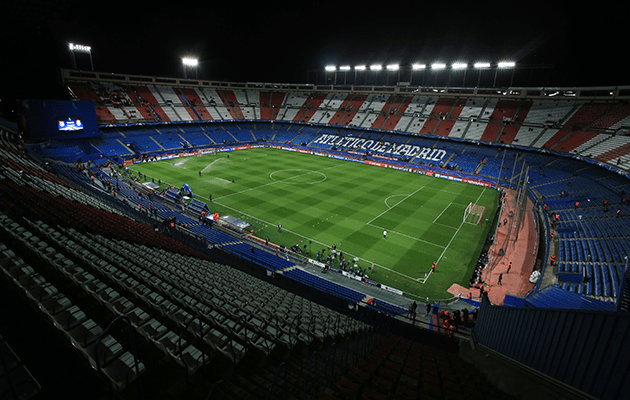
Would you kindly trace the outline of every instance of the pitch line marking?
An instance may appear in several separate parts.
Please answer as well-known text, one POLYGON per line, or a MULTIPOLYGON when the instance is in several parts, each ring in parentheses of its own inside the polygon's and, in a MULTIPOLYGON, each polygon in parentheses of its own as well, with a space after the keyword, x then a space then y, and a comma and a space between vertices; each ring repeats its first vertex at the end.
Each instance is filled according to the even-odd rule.
MULTIPOLYGON (((325 175, 321 171, 329 170, 330 169, 335 168, 349 164, 340 164, 325 168, 315 171, 309 171, 303 174, 293 176, 284 180, 275 180, 271 182, 261 185, 253 187, 236 192, 222 196, 216 198, 215 200, 219 200, 235 195, 244 193, 249 191, 259 189, 271 185, 282 183, 286 183, 285 181, 296 178, 313 173, 319 173, 325 175)), ((278 172, 277 170, 273 172, 278 172)))
POLYGON ((407 196, 407 194, 397 194, 387 197, 384 201, 385 205, 390 209, 396 206, 397 205, 391 206, 389 206, 388 201, 390 199, 394 197, 403 196, 407 196))
POLYGON ((424 188, 426 186, 422 186, 412 193, 407 195, 401 200, 397 203, 390 207, 389 207, 386 202, 385 205, 389 208, 366 223, 368 225, 379 218, 383 215, 403 202, 407 199, 415 194, 424 188))
POLYGON ((425 243, 437 247, 444 248, 444 246, 433 243, 425 240, 402 233, 384 228, 370 223, 369 223, 365 225, 367 225, 383 230, 387 230, 389 234, 390 233, 393 233, 407 238, 425 243))
MULTIPOLYGON (((214 202, 222 206, 229 209, 265 224, 272 226, 275 225, 269 222, 253 216, 218 202, 214 202)), ((305 240, 309 240, 322 246, 327 248, 331 247, 329 245, 310 238, 302 235, 290 230, 283 227, 283 231, 285 231, 294 235, 302 238, 305 240)), ((375 264, 375 266, 414 281, 416 280, 415 278, 381 265, 375 264)), ((371 263, 371 261, 350 253, 345 253, 352 258, 356 258, 369 264, 371 263)))
MULTIPOLYGON (((461 223, 453 235, 451 239, 436 262, 440 263, 439 262, 442 258, 450 246, 452 242, 457 235, 464 223, 463 219, 461 223)), ((475 201, 475 203, 478 202, 484 192, 485 194, 486 187, 484 187, 482 191, 475 201)), ((429 273, 424 280, 423 285, 427 281, 430 276, 431 276, 432 272, 429 272, 429 273)))
MULTIPOLYGON (((433 224, 436 224, 436 222, 450 206, 450 205, 454 203, 450 202, 442 211, 438 216, 434 219, 433 224)), ((441 223, 440 225, 442 225, 441 223)))

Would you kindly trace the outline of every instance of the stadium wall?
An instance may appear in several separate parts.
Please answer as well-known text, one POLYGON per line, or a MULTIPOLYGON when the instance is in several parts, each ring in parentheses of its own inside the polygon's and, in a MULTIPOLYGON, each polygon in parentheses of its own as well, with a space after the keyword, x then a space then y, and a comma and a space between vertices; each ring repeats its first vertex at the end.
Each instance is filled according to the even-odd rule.
POLYGON ((476 341, 481 344, 531 368, 602 400, 630 399, 630 381, 627 377, 630 372, 630 347, 627 339, 630 334, 630 317, 629 313, 523 307, 508 307, 491 305, 488 298, 484 296, 475 328, 476 341))

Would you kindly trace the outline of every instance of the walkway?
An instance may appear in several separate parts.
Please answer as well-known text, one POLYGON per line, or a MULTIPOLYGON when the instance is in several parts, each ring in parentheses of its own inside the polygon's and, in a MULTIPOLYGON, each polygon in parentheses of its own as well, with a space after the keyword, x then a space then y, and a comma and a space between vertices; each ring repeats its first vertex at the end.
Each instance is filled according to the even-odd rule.
MULTIPOLYGON (((535 285, 529 282, 529 277, 534 269, 535 265, 539 239, 536 223, 536 213, 532 201, 528 198, 524 222, 518 236, 515 241, 515 227, 512 227, 512 237, 508 238, 509 229, 515 218, 509 217, 511 211, 516 216, 515 204, 516 190, 506 190, 506 199, 505 206, 499 218, 500 222, 508 217, 508 223, 499 227, 497 231, 494 244, 488 254, 490 258, 488 265, 482 273, 484 280, 484 291, 488 293, 489 298, 492 304, 502 304, 506 294, 523 297, 535 285), (512 261, 511 271, 507 273, 507 266, 512 261), (503 275, 501 284, 497 283, 501 273, 503 275), (504 249, 505 255, 499 255, 500 249, 504 249)), ((472 299, 479 300, 480 292, 478 288, 466 288, 460 285, 454 284, 448 290, 452 295, 466 297, 470 294, 472 299)))

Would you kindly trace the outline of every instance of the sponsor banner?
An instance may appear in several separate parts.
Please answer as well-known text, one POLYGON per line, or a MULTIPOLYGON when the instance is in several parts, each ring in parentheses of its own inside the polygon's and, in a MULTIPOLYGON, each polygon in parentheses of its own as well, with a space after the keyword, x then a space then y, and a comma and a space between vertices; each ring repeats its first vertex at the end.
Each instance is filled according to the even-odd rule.
POLYGON ((455 181, 462 182, 462 178, 457 177, 448 175, 441 174, 439 173, 435 173, 434 176, 440 178, 455 181))
POLYGON ((233 147, 223 148, 216 149, 217 152, 221 152, 232 151, 248 149, 258 147, 262 147, 260 146, 254 146, 246 145, 244 146, 237 146, 233 147))
POLYGON ((463 177, 462 182, 479 186, 489 187, 493 187, 493 185, 491 183, 475 180, 468 179, 463 177))
POLYGON ((403 295, 403 293, 401 290, 390 287, 389 286, 381 285, 381 288, 388 291, 399 295, 403 295))
POLYGON ((362 281, 362 278, 358 276, 350 274, 346 271, 342 271, 342 275, 343 275, 351 279, 357 280, 358 281, 362 281))
POLYGON ((333 154, 330 154, 329 157, 332 158, 347 161, 351 161, 352 159, 347 157, 333 154))
POLYGON ((309 263, 319 267, 321 268, 325 268, 325 264, 315 260, 309 258, 308 261, 309 263))

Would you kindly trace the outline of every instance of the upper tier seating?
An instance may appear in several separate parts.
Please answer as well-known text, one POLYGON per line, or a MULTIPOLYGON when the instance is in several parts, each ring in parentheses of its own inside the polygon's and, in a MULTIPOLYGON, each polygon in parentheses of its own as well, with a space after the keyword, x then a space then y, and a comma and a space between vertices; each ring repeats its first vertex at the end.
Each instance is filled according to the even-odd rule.
POLYGON ((135 121, 143 118, 148 121, 259 120, 288 121, 393 130, 413 134, 428 134, 527 146, 583 155, 614 164, 626 165, 630 164, 630 145, 628 137, 610 135, 625 125, 624 121, 630 120, 630 107, 624 105, 578 101, 538 100, 515 100, 472 98, 464 96, 428 96, 424 94, 398 95, 372 93, 364 95, 347 92, 315 93, 254 90, 236 90, 205 88, 180 89, 168 86, 107 86, 109 84, 68 82, 69 86, 80 99, 95 100, 97 109, 108 107, 97 115, 102 123, 135 121), (110 105, 113 101, 123 109, 118 111, 110 105), (133 114, 124 110, 137 107, 133 114))

